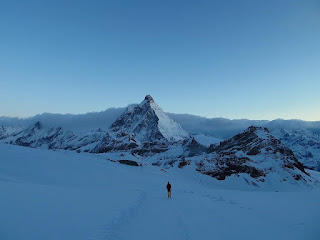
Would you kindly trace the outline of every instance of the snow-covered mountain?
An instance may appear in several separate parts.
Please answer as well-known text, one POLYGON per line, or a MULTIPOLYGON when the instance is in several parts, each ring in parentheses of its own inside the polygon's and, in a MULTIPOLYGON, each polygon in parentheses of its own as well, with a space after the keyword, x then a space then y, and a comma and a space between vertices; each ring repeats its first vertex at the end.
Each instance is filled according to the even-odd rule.
POLYGON ((226 177, 231 176, 243 177, 251 184, 258 186, 265 182, 271 183, 272 182, 296 184, 299 181, 307 185, 312 180, 306 172, 303 165, 297 160, 293 152, 280 141, 271 135, 268 129, 259 127, 249 127, 248 129, 226 141, 221 142, 219 146, 212 146, 209 151, 213 153, 208 155, 197 163, 197 170, 220 180, 224 180, 226 177), (250 180, 248 180, 247 175, 250 175, 250 180))
POLYGON ((127 109, 110 127, 102 142, 97 147, 93 152, 106 152, 118 150, 129 150, 136 149, 139 151, 147 152, 149 150, 155 152, 162 152, 167 150, 170 143, 174 143, 185 140, 190 139, 190 135, 178 124, 166 115, 160 107, 156 104, 151 96, 147 95, 143 101, 138 105, 130 105, 127 109))
POLYGON ((8 127, 0 127, 0 141, 5 143, 35 148, 55 149, 74 150, 87 152, 91 150, 100 142, 101 142, 103 137, 106 133, 100 129, 93 130, 83 135, 75 135, 72 131, 63 129, 62 127, 45 127, 41 122, 37 122, 29 126, 23 127, 17 126, 19 127, 6 126, 8 127))
MULTIPOLYGON (((250 127, 242 133, 220 143, 220 139, 210 135, 200 134, 191 135, 186 131, 157 105, 151 96, 147 95, 140 104, 129 105, 125 111, 107 128, 98 128, 90 131, 74 128, 78 131, 72 131, 57 122, 53 125, 48 120, 43 123, 39 121, 25 126, 21 124, 14 126, 8 124, 0 127, 0 142, 35 148, 74 150, 78 152, 86 152, 104 154, 106 158, 111 160, 138 165, 155 165, 165 169, 175 167, 192 169, 220 180, 227 180, 240 177, 249 184, 261 187, 278 185, 279 183, 295 185, 318 185, 308 176, 299 160, 307 160, 310 166, 316 166, 317 161, 309 161, 318 157, 317 152, 319 148, 317 135, 315 134, 312 139, 305 137, 304 144, 297 145, 301 138, 290 136, 287 132, 274 130, 278 138, 282 139, 287 146, 273 136, 267 129, 259 127, 250 127), (310 145, 315 151, 307 156, 304 150, 310 145), (293 149, 298 149, 297 156, 288 148, 289 144, 293 149)), ((307 137, 310 132, 303 132, 307 137)))
POLYGON ((303 163, 304 166, 310 169, 320 171, 320 135, 316 134, 309 130, 303 129, 299 129, 287 130, 282 128, 280 129, 273 129, 272 133, 294 152, 298 160, 303 163))
MULTIPOLYGON (((201 134, 210 137, 226 140, 235 135, 245 130, 250 126, 256 126, 268 128, 271 134, 280 140, 295 153, 296 158, 306 167, 319 171, 320 171, 320 121, 311 122, 299 120, 286 120, 278 119, 271 121, 262 121, 242 119, 238 120, 231 120, 223 118, 214 118, 210 119, 186 114, 169 114, 169 116, 179 123, 185 129, 195 136, 201 134)), ((215 141, 207 138, 208 141, 215 143, 215 141)))

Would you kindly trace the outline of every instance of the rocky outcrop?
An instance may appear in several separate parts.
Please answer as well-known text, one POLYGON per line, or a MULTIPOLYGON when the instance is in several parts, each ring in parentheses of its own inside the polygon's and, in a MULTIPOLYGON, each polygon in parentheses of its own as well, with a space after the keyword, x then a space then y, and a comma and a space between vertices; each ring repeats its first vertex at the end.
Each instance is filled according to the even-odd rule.
POLYGON ((226 141, 221 142, 219 146, 212 146, 209 150, 210 154, 207 156, 197 164, 197 171, 216 178, 219 180, 223 180, 227 177, 233 175, 246 174, 255 179, 263 182, 268 174, 273 174, 275 173, 281 177, 283 181, 292 180, 292 179, 296 180, 305 181, 305 179, 308 175, 303 166, 296 158, 293 152, 280 141, 271 135, 268 129, 259 127, 250 127, 242 133, 241 133, 226 141))
POLYGON ((139 164, 135 161, 131 160, 118 160, 118 162, 125 165, 134 166, 141 166, 141 164, 139 164))

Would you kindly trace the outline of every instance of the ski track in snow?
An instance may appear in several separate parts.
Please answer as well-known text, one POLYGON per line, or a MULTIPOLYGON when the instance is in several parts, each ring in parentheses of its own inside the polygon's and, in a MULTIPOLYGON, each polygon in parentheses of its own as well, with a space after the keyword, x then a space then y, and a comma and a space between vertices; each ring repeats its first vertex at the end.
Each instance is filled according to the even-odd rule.
POLYGON ((115 212, 112 220, 101 227, 98 232, 94 237, 91 237, 87 240, 117 240, 122 239, 121 234, 122 230, 124 226, 130 224, 132 220, 137 214, 142 204, 145 202, 146 198, 146 194, 145 192, 141 190, 136 190, 140 192, 138 197, 136 201, 135 201, 127 208, 123 210, 115 212))
POLYGON ((141 239, 164 239, 176 239, 187 240, 191 239, 188 232, 188 228, 184 220, 183 207, 179 206, 179 201, 185 197, 180 195, 182 194, 177 192, 177 198, 167 199, 166 192, 156 188, 152 190, 156 190, 156 194, 150 194, 148 190, 136 190, 140 192, 138 199, 132 203, 129 208, 113 213, 114 217, 111 221, 101 227, 95 235, 87 240, 118 240, 141 239), (169 236, 165 235, 173 231, 175 235, 169 236))
MULTIPOLYGON (((104 239, 117 240, 142 239, 163 239, 164 236, 167 239, 175 239, 188 240, 192 239, 189 233, 187 222, 185 220, 188 216, 185 211, 185 204, 192 204, 192 199, 198 194, 194 192, 186 190, 178 190, 174 192, 171 199, 167 199, 166 192, 161 190, 159 187, 153 187, 153 191, 147 190, 144 191, 140 190, 141 192, 137 200, 128 208, 122 211, 119 211, 112 220, 112 221, 102 226, 98 235, 94 238, 89 238, 89 240, 106 240, 104 239), (174 233, 172 236, 164 235, 170 233, 174 233), (149 229, 145 229, 147 225, 149 229)), ((198 198, 211 201, 218 209, 220 204, 229 205, 246 210, 250 210, 251 209, 243 207, 233 200, 227 200, 221 196, 203 195, 199 194, 198 198)), ((217 218, 224 219, 224 216, 218 212, 215 212, 217 218)))
MULTIPOLYGON (((165 223, 165 219, 161 218, 165 215, 172 221, 175 223, 173 227, 176 229, 176 233, 179 235, 179 239, 188 240, 190 239, 187 227, 184 220, 183 209, 179 208, 175 202, 175 199, 167 199, 163 196, 164 197, 156 196, 150 196, 146 191, 136 190, 140 192, 139 197, 127 208, 123 210, 114 212, 112 215, 114 215, 113 219, 107 223, 101 226, 101 227, 93 237, 88 238, 88 240, 123 240, 130 239, 130 237, 135 236, 134 233, 126 233, 126 229, 136 229, 135 222, 145 222, 146 219, 144 217, 147 212, 152 212, 157 209, 154 206, 154 205, 165 202, 168 206, 166 213, 156 211, 158 214, 153 217, 160 218, 161 222, 166 224, 159 226, 162 228, 166 228, 170 225, 170 221, 166 222, 165 223)), ((162 211, 164 208, 158 208, 162 211)))
POLYGON ((181 229, 183 238, 179 238, 181 239, 188 240, 190 239, 188 229, 186 225, 184 220, 183 219, 183 213, 182 215, 180 207, 179 209, 178 209, 174 207, 171 204, 171 211, 175 213, 176 221, 177 222, 180 229, 181 229))
MULTIPOLYGON (((190 240, 188 230, 184 220, 183 210, 181 206, 179 206, 179 200, 175 199, 176 198, 167 199, 166 192, 160 190, 158 187, 155 192, 155 193, 147 195, 145 203, 137 215, 132 225, 126 228, 126 233, 123 239, 128 240, 135 236, 136 239, 175 239, 190 240), (147 223, 150 229, 145 229, 147 223), (173 235, 168 236, 169 232, 173 235)), ((181 195, 176 197, 181 199, 181 195)))

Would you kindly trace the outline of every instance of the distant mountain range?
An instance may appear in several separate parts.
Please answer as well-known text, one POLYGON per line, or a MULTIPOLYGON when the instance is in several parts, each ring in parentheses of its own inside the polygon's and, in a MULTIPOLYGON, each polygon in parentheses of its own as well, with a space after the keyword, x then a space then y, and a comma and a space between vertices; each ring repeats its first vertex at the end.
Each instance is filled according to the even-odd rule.
MULTIPOLYGON (((182 126, 187 131, 191 134, 203 134, 221 139, 227 139, 242 131, 250 126, 257 126, 266 127, 271 130, 278 129, 292 130, 301 129, 305 129, 316 134, 320 134, 320 121, 287 120, 279 119, 270 121, 268 120, 258 120, 238 119, 232 120, 224 118, 208 118, 187 114, 183 114, 165 113, 171 118, 182 126)), ((118 117, 126 111, 127 107, 122 108, 111 108, 101 112, 92 112, 84 114, 60 114, 44 113, 28 118, 22 118, 0 117, 0 125, 5 126, 25 126, 33 124, 39 121, 47 127, 62 127, 65 129, 78 133, 85 133, 94 129, 98 129, 107 130, 118 117)))
POLYGON ((316 170, 320 170, 320 122, 310 122, 298 120, 276 120, 272 121, 238 120, 232 120, 221 118, 209 119, 192 115, 165 113, 155 102, 149 94, 140 104, 133 104, 125 108, 117 108, 109 109, 103 112, 78 115, 44 114, 25 119, 0 117, 0 142, 36 148, 58 149, 105 154, 107 159, 139 165, 150 164, 163 168, 174 167, 191 167, 199 172, 216 178, 220 180, 239 178, 254 186, 261 187, 272 182, 284 184, 298 184, 309 185, 315 181, 304 171, 305 167, 316 170))

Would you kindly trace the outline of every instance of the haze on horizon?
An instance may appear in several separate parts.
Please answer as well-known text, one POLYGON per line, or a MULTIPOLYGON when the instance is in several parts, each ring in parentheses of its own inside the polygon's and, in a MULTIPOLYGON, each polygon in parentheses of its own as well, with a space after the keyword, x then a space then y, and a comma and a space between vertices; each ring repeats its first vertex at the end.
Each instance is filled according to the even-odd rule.
POLYGON ((315 0, 300 1, 296 0, 270 1, 232 1, 120 1, 53 1, 7 1, 1 3, 0 14, 0 28, 2 35, 0 41, 0 116, 27 117, 45 112, 60 113, 83 113, 104 110, 113 107, 124 107, 129 104, 141 102, 146 94, 150 93, 165 112, 185 113, 207 117, 221 117, 233 119, 242 119, 271 120, 279 118, 315 121, 320 120, 320 99, 319 95, 320 83, 320 3, 315 0))

